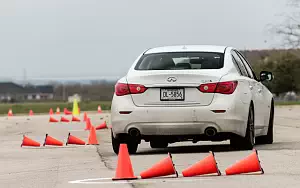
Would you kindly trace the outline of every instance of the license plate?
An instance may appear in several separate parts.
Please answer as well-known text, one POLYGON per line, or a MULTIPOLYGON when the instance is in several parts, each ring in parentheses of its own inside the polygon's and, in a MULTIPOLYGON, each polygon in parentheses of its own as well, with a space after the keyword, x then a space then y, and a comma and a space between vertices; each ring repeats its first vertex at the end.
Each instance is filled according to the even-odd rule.
POLYGON ((184 89, 180 89, 176 88, 177 89, 165 88, 161 88, 160 93, 160 94, 161 101, 183 101, 184 99, 184 89))

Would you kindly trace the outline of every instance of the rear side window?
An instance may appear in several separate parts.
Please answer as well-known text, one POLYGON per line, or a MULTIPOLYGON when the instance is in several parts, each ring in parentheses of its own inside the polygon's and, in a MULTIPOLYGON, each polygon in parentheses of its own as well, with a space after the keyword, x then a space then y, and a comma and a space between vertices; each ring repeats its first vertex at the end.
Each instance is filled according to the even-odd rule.
POLYGON ((250 77, 256 80, 257 80, 257 79, 254 72, 253 71, 250 65, 247 61, 245 57, 239 52, 237 52, 237 53, 242 60, 245 66, 245 68, 246 68, 248 73, 250 77))
POLYGON ((164 53, 146 54, 142 56, 135 67, 135 70, 173 70, 194 69, 219 69, 223 67, 224 63, 224 56, 222 53, 200 52, 174 52, 170 53, 164 53))
POLYGON ((242 61, 238 55, 237 55, 235 51, 233 51, 231 52, 232 56, 237 64, 239 68, 241 73, 242 73, 243 76, 249 77, 248 73, 242 61))

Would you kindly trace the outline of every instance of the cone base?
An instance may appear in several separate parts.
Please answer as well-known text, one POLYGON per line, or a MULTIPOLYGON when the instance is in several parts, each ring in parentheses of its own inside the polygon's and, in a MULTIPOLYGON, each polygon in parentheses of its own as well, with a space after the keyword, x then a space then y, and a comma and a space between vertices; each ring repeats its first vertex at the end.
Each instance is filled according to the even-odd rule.
POLYGON ((47 134, 46 135, 43 145, 44 146, 61 146, 59 147, 63 146, 63 142, 61 142, 58 140, 52 137, 47 134), (48 135, 52 141, 51 141, 52 143, 48 143, 47 142, 47 141, 48 135), (55 142, 57 143, 53 143, 53 140, 55 142))
POLYGON ((40 145, 31 145, 25 144, 21 144, 21 147, 40 147, 40 145))
POLYGON ((175 178, 178 178, 179 176, 174 164, 171 153, 168 153, 168 158, 166 158, 162 160, 157 164, 156 164, 150 168, 142 172, 141 171, 140 177, 141 175, 141 179, 145 179, 154 178, 163 177, 173 175, 175 175, 175 178), (167 171, 163 170, 164 172, 162 173, 157 171, 158 169, 158 167, 161 168, 165 168, 169 169, 167 171), (158 164, 165 166, 165 167, 159 167, 158 164), (167 163, 168 166, 166 166, 162 163, 167 163), (171 161, 171 163, 172 167, 169 166, 170 164, 171 161), (155 172, 150 172, 150 171, 154 171, 155 172), (166 160, 170 160, 170 161, 166 161, 166 160))
POLYGON ((33 145, 21 144, 21 147, 39 147, 41 146, 33 145))
MULTIPOLYGON (((202 173, 204 174, 200 173, 201 174, 196 173, 191 173, 185 171, 190 169, 192 166, 191 167, 187 169, 182 172, 183 177, 190 177, 205 176, 220 176, 222 175, 218 167, 217 163, 215 159, 215 155, 214 152, 210 151, 209 153, 211 154, 214 159, 215 167, 216 168, 216 172, 206 173, 202 173)), ((201 162, 200 160, 197 164, 196 162, 196 166, 199 162, 201 162)), ((203 159, 204 160, 207 158, 203 159)))
POLYGON ((21 147, 41 147, 39 146, 33 146, 29 145, 31 146, 27 145, 21 145, 21 147))
POLYGON ((215 173, 205 174, 199 175, 187 176, 183 175, 184 178, 188 178, 199 177, 209 177, 216 176, 220 176, 223 174, 219 171, 215 173))
POLYGON ((113 181, 124 180, 135 180, 139 178, 135 177, 132 177, 130 178, 112 178, 113 181))
POLYGON ((232 174, 226 174, 226 176, 230 176, 243 175, 263 175, 264 174, 264 170, 262 168, 261 171, 253 172, 246 172, 248 173, 244 172, 246 173, 232 174))
POLYGON ((177 171, 175 171, 175 172, 176 177, 174 178, 178 178, 179 176, 177 171))
MULTIPOLYGON (((260 161, 258 155, 258 151, 255 149, 253 149, 253 151, 256 155, 256 159, 258 162, 259 166, 259 170, 250 172, 242 172, 236 173, 228 172, 228 168, 225 170, 226 176, 230 176, 243 174, 247 174, 252 175, 250 174, 257 175, 264 174, 264 171, 260 163, 260 161)), ((230 166, 229 168, 231 168, 230 166)))
MULTIPOLYGON (((68 135, 68 136, 66 144, 66 146, 71 145, 85 145, 87 144, 83 141, 82 143, 69 143, 70 139, 70 136, 72 136, 70 132, 68 135)), ((73 137, 74 137, 74 136, 73 135, 73 137)))
POLYGON ((174 172, 176 173, 174 173, 176 176, 177 179, 179 176, 177 170, 176 171, 175 165, 173 161, 171 153, 168 153, 168 154, 171 159, 173 166, 174 172))
POLYGON ((260 161, 258 155, 258 151, 255 149, 253 149, 253 152, 257 153, 256 154, 257 159, 259 163, 261 174, 264 174, 264 171, 260 163, 260 161))

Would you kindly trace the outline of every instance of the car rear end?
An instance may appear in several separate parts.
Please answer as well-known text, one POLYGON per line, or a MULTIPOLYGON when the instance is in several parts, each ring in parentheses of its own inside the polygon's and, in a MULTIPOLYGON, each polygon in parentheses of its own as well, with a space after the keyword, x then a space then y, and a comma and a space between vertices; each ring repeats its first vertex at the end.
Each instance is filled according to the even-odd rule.
POLYGON ((143 54, 131 68, 126 77, 119 80, 115 87, 115 92, 112 105, 112 127, 114 135, 123 134, 127 134, 147 140, 151 140, 152 136, 163 136, 166 138, 188 140, 202 140, 225 139, 228 133, 242 134, 244 127, 239 125, 244 121, 240 116, 236 116, 239 107, 236 103, 235 91, 237 90, 238 82, 231 79, 227 69, 224 65, 224 47, 223 51, 177 51, 150 52, 143 54), (225 133, 218 137, 215 136, 220 133, 225 133))

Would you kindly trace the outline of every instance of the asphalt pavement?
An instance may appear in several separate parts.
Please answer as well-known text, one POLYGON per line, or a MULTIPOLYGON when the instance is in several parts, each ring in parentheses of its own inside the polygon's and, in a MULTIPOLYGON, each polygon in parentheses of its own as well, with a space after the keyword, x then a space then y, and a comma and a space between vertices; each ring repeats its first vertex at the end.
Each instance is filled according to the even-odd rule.
MULTIPOLYGON (((27 147, 20 147, 24 135, 28 136, 42 144, 47 134, 65 143, 69 132, 73 135, 87 141, 89 133, 84 130, 85 122, 67 123, 48 123, 49 115, 38 115, 30 117, 26 116, 0 117, 0 187, 11 188, 85 188, 104 187, 108 188, 119 187, 147 188, 154 187, 173 187, 177 188, 187 187, 192 188, 196 187, 225 188, 256 188, 260 187, 281 188, 293 188, 300 187, 300 106, 290 106, 288 107, 275 107, 275 123, 274 144, 256 146, 265 174, 225 176, 224 170, 237 161, 249 155, 252 151, 234 151, 228 146, 229 142, 199 142, 195 145, 190 142, 172 144, 166 149, 151 149, 148 143, 142 143, 139 147, 137 154, 130 156, 135 175, 138 176, 143 171, 167 156, 168 152, 172 153, 174 163, 179 175, 186 168, 207 156, 209 151, 214 151, 219 168, 223 176, 207 176, 186 178, 182 177, 177 178, 173 176, 143 180, 123 181, 110 181, 115 175, 117 163, 117 156, 112 152, 110 133, 109 129, 96 131, 99 145, 90 145, 78 146, 74 145, 54 146, 48 146, 35 148, 27 147)), ((95 113, 89 113, 93 125, 101 124, 105 119, 110 126, 110 114, 106 113, 99 114, 95 113)), ((61 117, 55 114, 56 118, 61 117)))

